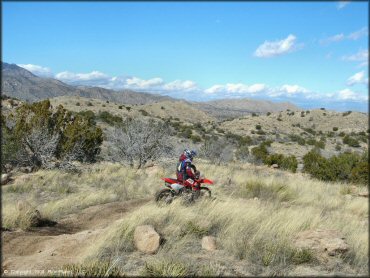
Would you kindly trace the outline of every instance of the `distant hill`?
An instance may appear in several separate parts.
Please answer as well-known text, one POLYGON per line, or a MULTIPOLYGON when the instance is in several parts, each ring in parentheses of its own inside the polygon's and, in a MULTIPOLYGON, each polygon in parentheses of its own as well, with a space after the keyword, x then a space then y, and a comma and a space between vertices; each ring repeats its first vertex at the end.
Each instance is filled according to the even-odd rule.
POLYGON ((30 102, 33 102, 48 98, 63 96, 78 96, 112 101, 129 104, 145 104, 168 100, 176 101, 176 100, 166 96, 162 96, 146 93, 141 93, 128 90, 116 91, 95 87, 79 87, 68 85, 62 82, 52 78, 42 78, 35 75, 25 69, 13 64, 2 63, 2 93, 6 95, 30 102))
POLYGON ((87 98, 106 100, 117 103, 133 105, 142 105, 163 102, 163 101, 178 102, 192 106, 192 114, 194 109, 200 110, 206 113, 210 116, 220 120, 239 117, 254 113, 262 113, 283 111, 287 109, 296 110, 300 108, 290 103, 277 103, 269 101, 246 99, 229 99, 205 102, 189 102, 184 100, 153 94, 128 90, 115 91, 98 87, 78 86, 69 85, 55 79, 38 77, 25 69, 14 64, 2 63, 2 93, 8 96, 17 98, 24 101, 33 102, 48 98, 52 98, 64 96, 82 97, 87 98))
POLYGON ((241 117, 253 113, 261 113, 274 112, 285 111, 286 109, 295 110, 299 110, 301 109, 291 103, 287 102, 277 103, 269 101, 262 100, 242 99, 223 99, 201 103, 196 103, 196 107, 203 111, 208 113, 213 116, 219 119, 223 119, 241 117))

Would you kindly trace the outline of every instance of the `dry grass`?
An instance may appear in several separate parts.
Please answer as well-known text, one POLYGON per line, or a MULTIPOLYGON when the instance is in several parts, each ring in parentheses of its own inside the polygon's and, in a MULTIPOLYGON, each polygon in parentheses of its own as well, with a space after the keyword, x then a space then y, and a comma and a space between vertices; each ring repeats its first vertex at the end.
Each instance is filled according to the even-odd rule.
POLYGON ((5 228, 14 228, 21 227, 15 219, 19 219, 20 212, 17 207, 17 203, 22 202, 26 202, 34 209, 38 209, 43 217, 50 219, 57 220, 69 214, 77 212, 90 206, 112 202, 144 198, 153 194, 159 187, 158 180, 161 175, 161 171, 154 172, 149 169, 139 171, 108 163, 104 163, 97 165, 93 165, 84 171, 81 175, 76 174, 64 173, 56 170, 48 171, 40 171, 34 174, 31 178, 26 180, 20 179, 16 179, 14 184, 2 187, 3 199, 3 224, 5 228))
MULTIPOLYGON (((158 276, 163 275, 179 276, 236 273, 228 271, 240 261, 256 266, 250 269, 253 275, 290 275, 298 264, 316 265, 315 255, 308 250, 301 250, 294 247, 292 240, 299 232, 310 229, 336 229, 345 237, 350 249, 338 271, 350 268, 352 272, 346 274, 366 274, 368 258, 368 204, 366 198, 353 197, 343 194, 343 184, 319 182, 301 174, 294 174, 247 164, 230 164, 226 166, 218 166, 200 162, 196 165, 205 176, 214 180, 213 194, 217 199, 194 203, 190 206, 184 206, 181 201, 176 201, 165 207, 159 207, 152 203, 144 205, 113 224, 91 247, 85 254, 86 262, 98 260, 111 261, 120 256, 134 254, 133 233, 137 225, 151 224, 166 240, 156 255, 152 256, 146 265, 141 259, 141 274, 158 276), (200 240, 203 235, 216 236, 218 248, 223 251, 222 256, 217 253, 211 256, 201 249, 200 240), (196 259, 204 256, 208 267, 201 267, 201 263, 196 259), (222 266, 218 263, 229 259, 227 266, 222 266)), ((94 165, 80 176, 47 171, 38 172, 31 180, 25 183, 3 187, 3 213, 6 219, 10 219, 16 215, 12 207, 15 201, 21 198, 27 199, 30 204, 35 204, 40 211, 51 218, 56 219, 87 206, 118 200, 127 200, 152 195, 161 185, 160 177, 175 175, 168 170, 158 167, 138 171, 111 164, 94 165), (60 184, 67 186, 71 190, 62 190, 60 184), (42 175, 42 182, 37 182, 42 175)))

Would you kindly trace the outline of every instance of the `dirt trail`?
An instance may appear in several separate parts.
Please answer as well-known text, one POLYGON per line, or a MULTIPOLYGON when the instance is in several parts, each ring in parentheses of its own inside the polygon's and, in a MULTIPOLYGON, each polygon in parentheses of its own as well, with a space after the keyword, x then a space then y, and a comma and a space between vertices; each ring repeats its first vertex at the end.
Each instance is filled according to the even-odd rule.
POLYGON ((59 223, 53 227, 39 227, 27 232, 23 231, 2 232, 2 261, 3 271, 11 274, 12 270, 24 271, 29 270, 60 270, 63 265, 70 263, 77 263, 82 261, 82 255, 85 250, 93 244, 95 239, 104 232, 115 221, 121 219, 124 214, 150 201, 151 198, 121 202, 116 202, 100 205, 93 206, 85 209, 76 214, 71 214, 59 221, 59 223))

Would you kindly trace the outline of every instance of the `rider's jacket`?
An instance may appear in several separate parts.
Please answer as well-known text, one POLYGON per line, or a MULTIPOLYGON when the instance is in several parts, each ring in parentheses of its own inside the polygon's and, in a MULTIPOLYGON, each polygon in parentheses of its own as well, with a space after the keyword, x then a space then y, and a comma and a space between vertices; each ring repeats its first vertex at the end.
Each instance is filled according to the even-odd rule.
POLYGON ((195 179, 195 174, 196 168, 194 164, 193 166, 191 159, 187 158, 186 158, 181 161, 178 162, 177 166, 177 170, 176 172, 177 176, 177 180, 181 182, 185 181, 188 179, 195 179))

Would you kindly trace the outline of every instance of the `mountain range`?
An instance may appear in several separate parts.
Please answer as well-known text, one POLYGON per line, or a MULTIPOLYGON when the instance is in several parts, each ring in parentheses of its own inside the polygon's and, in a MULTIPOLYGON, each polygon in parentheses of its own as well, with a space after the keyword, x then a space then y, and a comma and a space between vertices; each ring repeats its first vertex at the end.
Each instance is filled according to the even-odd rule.
POLYGON ((140 105, 168 101, 177 102, 179 101, 184 102, 219 119, 240 117, 241 116, 253 113, 262 113, 283 111, 287 109, 296 110, 300 109, 293 104, 288 102, 277 103, 269 101, 245 99, 226 99, 204 102, 190 102, 183 99, 177 99, 167 96, 129 90, 121 90, 117 91, 98 87, 78 86, 73 86, 52 78, 39 77, 27 70, 14 64, 10 64, 2 62, 2 94, 22 100, 30 102, 40 101, 44 99, 65 96, 77 96, 96 99, 106 100, 124 104, 135 104, 140 105))

